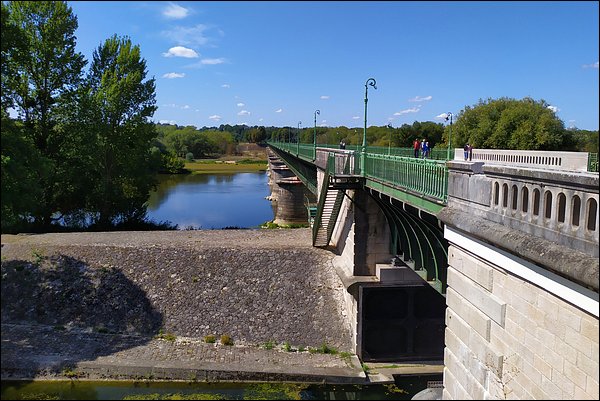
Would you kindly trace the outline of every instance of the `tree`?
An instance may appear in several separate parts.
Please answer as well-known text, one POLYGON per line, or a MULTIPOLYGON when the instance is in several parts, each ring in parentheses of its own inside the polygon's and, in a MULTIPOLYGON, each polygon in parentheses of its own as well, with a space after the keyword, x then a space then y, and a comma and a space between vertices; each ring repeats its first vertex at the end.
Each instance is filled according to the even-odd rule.
MULTIPOLYGON (((65 2, 52 1, 29 2, 25 1, 14 1, 7 4, 2 3, 2 96, 3 132, 6 119, 6 107, 13 107, 22 123, 8 126, 13 136, 6 152, 37 157, 36 161, 23 159, 17 161, 30 169, 27 176, 30 187, 36 187, 41 191, 31 212, 36 222, 46 227, 53 221, 52 214, 61 208, 60 199, 64 197, 65 192, 73 189, 61 172, 60 166, 64 153, 71 151, 66 143, 65 132, 57 129, 61 107, 72 101, 78 87, 85 62, 83 56, 75 51, 75 31, 78 25, 76 18, 65 2), (28 144, 33 144, 35 151, 21 152, 28 144)), ((3 172, 3 178, 9 177, 16 169, 3 172)), ((6 162, 3 135, 3 167, 6 162)))
MULTIPOLYGON (((466 108, 459 113, 452 128, 452 143, 461 146, 466 143, 470 143, 476 148, 507 149, 538 150, 563 150, 573 141, 564 128, 563 122, 557 117, 544 100, 536 101, 530 98, 519 100, 507 98, 501 98, 494 100, 481 101, 475 106, 466 108)), ((447 144, 449 129, 447 125, 445 139, 447 144)))
POLYGON ((147 72, 145 59, 141 58, 139 45, 134 46, 128 37, 121 38, 115 35, 98 47, 94 52, 90 70, 87 80, 88 93, 87 98, 91 105, 85 115, 88 128, 95 136, 94 144, 97 150, 94 155, 95 167, 95 185, 88 193, 88 206, 91 211, 97 211, 94 221, 102 228, 123 221, 132 220, 144 220, 146 211, 144 205, 155 182, 155 173, 158 168, 152 161, 157 159, 152 156, 152 142, 156 135, 154 125, 150 120, 156 109, 155 102, 155 79, 146 79, 147 72))

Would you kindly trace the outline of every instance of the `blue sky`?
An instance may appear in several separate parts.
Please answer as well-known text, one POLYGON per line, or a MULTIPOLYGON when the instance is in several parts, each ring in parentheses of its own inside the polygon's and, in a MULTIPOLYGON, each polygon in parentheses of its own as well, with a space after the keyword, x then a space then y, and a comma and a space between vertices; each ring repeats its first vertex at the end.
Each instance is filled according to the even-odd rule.
POLYGON ((140 47, 150 75, 156 79, 157 110, 153 120, 197 127, 236 124, 275 126, 312 127, 316 110, 320 110, 316 125, 363 127, 365 83, 370 77, 376 80, 378 88, 368 87, 368 125, 400 125, 417 121, 442 121, 446 111, 456 115, 467 106, 476 105, 480 99, 507 97, 519 99, 527 97, 548 102, 567 127, 599 130, 599 2, 373 2, 299 2, 251 2, 74 1, 69 3, 78 19, 77 48, 91 62, 93 50, 113 34, 130 37, 140 47))

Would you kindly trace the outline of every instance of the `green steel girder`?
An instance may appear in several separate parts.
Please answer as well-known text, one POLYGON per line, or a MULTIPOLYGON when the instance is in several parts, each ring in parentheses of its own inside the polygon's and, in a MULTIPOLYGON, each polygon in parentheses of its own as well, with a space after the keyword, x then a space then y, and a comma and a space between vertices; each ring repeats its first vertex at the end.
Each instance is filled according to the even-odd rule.
POLYGON ((421 217, 416 209, 407 204, 403 205, 394 198, 378 196, 369 191, 372 197, 379 205, 388 220, 392 232, 391 241, 391 249, 397 253, 398 248, 402 249, 404 260, 413 260, 415 270, 426 269, 426 280, 435 284, 434 286, 440 293, 444 294, 447 284, 447 251, 448 245, 441 228, 433 222, 421 217))
POLYGON ((292 171, 303 183, 309 190, 312 194, 318 195, 317 184, 317 173, 316 171, 317 167, 313 164, 307 163, 298 158, 295 157, 286 152, 275 147, 271 147, 272 151, 277 154, 292 171))

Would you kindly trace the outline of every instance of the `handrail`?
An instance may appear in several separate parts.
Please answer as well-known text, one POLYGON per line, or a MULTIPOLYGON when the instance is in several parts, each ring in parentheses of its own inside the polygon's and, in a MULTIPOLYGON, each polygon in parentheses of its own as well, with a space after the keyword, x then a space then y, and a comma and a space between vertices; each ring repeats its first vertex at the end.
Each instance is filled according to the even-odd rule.
POLYGON ((379 180, 432 198, 446 203, 448 195, 448 169, 445 163, 433 160, 419 159, 407 157, 402 157, 372 154, 367 154, 365 160, 364 177, 369 178, 374 178, 379 180))
POLYGON ((312 239, 313 245, 315 245, 318 232, 321 223, 323 211, 329 185, 329 177, 330 165, 333 164, 333 158, 329 157, 327 164, 327 168, 325 170, 322 184, 321 189, 319 193, 320 194, 317 205, 317 212, 313 221, 312 239))

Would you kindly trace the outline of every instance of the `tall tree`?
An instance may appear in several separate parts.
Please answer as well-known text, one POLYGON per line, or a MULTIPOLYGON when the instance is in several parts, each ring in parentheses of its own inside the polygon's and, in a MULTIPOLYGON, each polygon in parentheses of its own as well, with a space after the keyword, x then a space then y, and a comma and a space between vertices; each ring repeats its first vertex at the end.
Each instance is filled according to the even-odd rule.
POLYGON ((94 52, 87 84, 89 88, 89 100, 92 106, 87 111, 86 122, 95 135, 96 154, 95 185, 89 194, 89 208, 97 211, 96 222, 102 227, 129 220, 143 220, 146 210, 144 205, 155 182, 155 173, 158 167, 151 162, 156 159, 151 156, 152 142, 156 135, 154 125, 150 120, 156 110, 155 101, 155 78, 147 79, 146 61, 141 57, 139 45, 133 45, 129 38, 114 35, 98 47, 94 52))
MULTIPOLYGON (((47 227, 52 222, 52 214, 61 208, 59 197, 71 187, 65 183, 59 167, 65 147, 65 132, 56 129, 60 107, 71 100, 81 79, 82 70, 85 64, 83 56, 75 51, 75 31, 78 25, 75 16, 65 2, 57 1, 42 1, 36 2, 15 1, 7 3, 2 13, 3 24, 3 57, 2 104, 4 112, 5 105, 13 107, 22 123, 18 136, 22 134, 22 141, 33 143, 41 158, 34 165, 30 164, 41 193, 32 212, 37 222, 47 227), (18 39, 13 41, 14 46, 4 49, 5 34, 8 41, 16 31, 18 39), (5 67, 10 70, 11 77, 5 80, 5 67), (10 96, 5 96, 5 89, 10 92, 10 96)), ((18 138, 12 138, 14 144, 18 143, 18 138)))
MULTIPOLYGON (((478 148, 507 149, 538 150, 564 150, 572 141, 569 134, 564 128, 564 124, 555 114, 544 100, 536 101, 530 98, 519 100, 507 98, 482 100, 474 107, 467 106, 457 117, 452 129, 452 143, 459 148, 467 142, 478 148)), ((449 129, 447 125, 445 134, 449 134, 449 129)))

